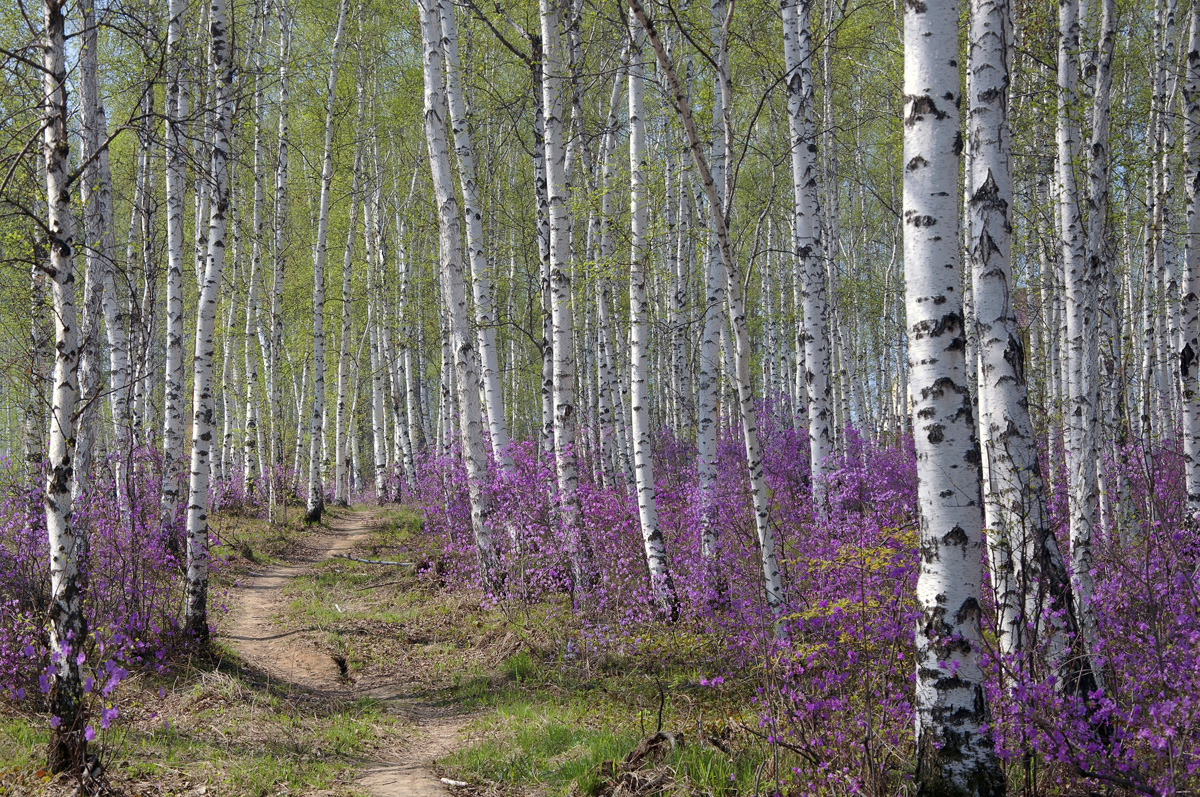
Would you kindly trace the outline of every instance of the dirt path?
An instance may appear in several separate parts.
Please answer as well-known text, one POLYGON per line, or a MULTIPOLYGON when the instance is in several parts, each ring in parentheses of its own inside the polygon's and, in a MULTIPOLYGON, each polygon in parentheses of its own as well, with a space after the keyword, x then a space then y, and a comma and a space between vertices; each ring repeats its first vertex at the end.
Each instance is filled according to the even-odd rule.
POLYGON ((367 763, 357 784, 375 797, 445 797, 447 790, 431 767, 435 761, 456 749, 466 719, 460 715, 406 696, 402 682, 362 686, 342 680, 340 666, 327 654, 317 649, 298 631, 285 631, 273 621, 283 597, 283 589, 291 579, 309 572, 312 565, 348 551, 369 534, 375 516, 368 511, 335 510, 326 514, 329 528, 308 538, 310 546, 295 564, 268 567, 243 579, 231 592, 232 609, 230 626, 219 635, 231 641, 248 664, 279 680, 335 700, 374 697, 415 725, 415 732, 403 749, 402 760, 367 763))

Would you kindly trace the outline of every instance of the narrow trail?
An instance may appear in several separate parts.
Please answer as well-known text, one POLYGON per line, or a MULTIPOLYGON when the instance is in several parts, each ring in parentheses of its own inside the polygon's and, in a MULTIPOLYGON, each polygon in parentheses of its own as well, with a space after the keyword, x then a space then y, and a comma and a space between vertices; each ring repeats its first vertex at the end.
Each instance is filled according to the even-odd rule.
POLYGON ((413 696, 402 679, 360 684, 344 681, 338 663, 304 638, 302 630, 286 631, 273 620, 284 598, 283 589, 294 578, 310 572, 313 565, 350 550, 368 536, 376 517, 371 511, 333 510, 326 513, 328 525, 305 540, 308 546, 292 564, 266 567, 242 579, 239 585, 231 590, 230 623, 217 635, 230 641, 247 664, 265 673, 272 680, 281 681, 319 696, 345 701, 368 696, 382 701, 388 710, 403 716, 415 728, 397 760, 366 762, 356 785, 377 797, 446 797, 448 792, 432 769, 434 762, 458 748, 467 718, 449 708, 424 702, 413 696))

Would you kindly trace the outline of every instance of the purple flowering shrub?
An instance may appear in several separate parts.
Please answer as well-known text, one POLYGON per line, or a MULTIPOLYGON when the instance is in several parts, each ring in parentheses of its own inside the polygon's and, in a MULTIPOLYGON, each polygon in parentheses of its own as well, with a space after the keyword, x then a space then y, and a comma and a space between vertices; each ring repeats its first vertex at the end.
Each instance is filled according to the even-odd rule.
MULTIPOLYGON (((84 689, 92 704, 92 719, 102 731, 118 716, 112 690, 135 668, 164 672, 181 641, 179 619, 182 592, 177 538, 173 540, 160 529, 161 464, 155 452, 143 448, 128 454, 121 469, 112 461, 99 463, 87 489, 76 503, 73 524, 88 535, 83 604, 89 632, 87 640, 70 640, 66 651, 85 667, 84 689)), ((0 476, 0 613, 0 694, 11 700, 31 699, 49 691, 51 668, 45 620, 49 593, 47 536, 41 490, 30 490, 24 471, 9 467, 0 476)), ((173 528, 183 529, 185 507, 181 504, 173 528)), ((96 732, 96 727, 85 729, 90 739, 96 732)))
MULTIPOLYGON (((703 556, 694 445, 662 432, 654 442, 658 515, 681 605, 681 626, 716 640, 721 652, 707 683, 753 668, 765 674, 753 698, 762 733, 792 755, 791 791, 804 794, 847 793, 894 794, 911 781, 915 749, 913 731, 915 584, 918 572, 915 457, 911 439, 880 447, 849 430, 845 449, 828 476, 829 511, 823 519, 813 513, 807 433, 765 410, 760 415, 765 474, 787 591, 786 643, 775 640, 762 592, 761 569, 740 430, 726 423, 719 441, 715 515, 720 541, 715 569, 703 556)), ((985 577, 985 660, 996 747, 1013 776, 1032 786, 1071 791, 1081 778, 1167 796, 1200 786, 1200 610, 1194 578, 1198 547, 1193 527, 1185 517, 1181 455, 1170 447, 1145 453, 1131 447, 1105 469, 1107 484, 1125 497, 1123 512, 1095 534, 1097 658, 1104 670, 1105 692, 1089 702, 1062 694, 1046 667, 1046 650, 1029 651, 1021 660, 1001 661, 996 649, 994 601, 985 577), (1030 768, 1031 754, 1049 765, 1030 768)), ((514 474, 491 473, 492 515, 488 518, 509 573, 509 595, 532 601, 569 593, 583 619, 587 644, 623 650, 643 643, 654 617, 634 494, 617 474, 618 486, 598 484, 596 463, 580 457, 580 522, 597 564, 598 583, 586 591, 572 584, 567 541, 557 522, 554 460, 539 455, 535 442, 512 445, 514 474)), ((423 460, 416 497, 429 531, 444 541, 438 577, 453 589, 479 589, 464 468, 453 456, 423 460)), ((1063 478, 1057 478, 1049 508, 1062 551, 1069 551, 1063 478)))

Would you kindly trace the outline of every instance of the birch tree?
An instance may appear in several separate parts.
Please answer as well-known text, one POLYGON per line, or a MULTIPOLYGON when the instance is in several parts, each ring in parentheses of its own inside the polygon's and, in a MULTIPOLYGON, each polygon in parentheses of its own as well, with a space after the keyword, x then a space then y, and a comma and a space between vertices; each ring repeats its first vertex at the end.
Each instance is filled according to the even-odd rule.
MULTIPOLYGON (((781 615, 786 600, 778 560, 774 533, 769 523, 769 503, 763 471, 761 445, 759 440, 749 365, 750 346, 742 294, 742 278, 733 256, 725 207, 706 158, 695 126, 687 96, 652 22, 639 0, 628 0, 630 9, 645 32, 667 79, 676 109, 685 130, 695 166, 708 201, 710 221, 715 231, 720 255, 726 266, 726 300, 734 344, 734 376, 758 539, 766 603, 776 619, 775 630, 780 638, 786 634, 781 615)), ((727 150, 730 136, 728 111, 732 90, 727 69, 718 69, 721 92, 726 112, 725 133, 727 150)), ((726 195, 730 195, 731 177, 726 175, 726 195)))
POLYGON ((184 400, 185 380, 183 364, 184 307, 183 302, 184 213, 187 147, 184 120, 187 116, 189 99, 184 75, 185 63, 180 51, 184 42, 187 0, 168 0, 167 73, 165 117, 167 264, 166 287, 166 343, 164 373, 163 464, 160 526, 170 541, 176 538, 174 527, 182 481, 182 460, 184 429, 184 400))
POLYGON ((229 159, 232 118, 233 67, 225 0, 212 0, 209 20, 211 69, 214 76, 213 99, 215 106, 210 168, 211 180, 211 199, 207 239, 208 251, 198 305, 193 364, 194 379, 193 398, 192 448, 187 515, 187 562, 184 619, 185 631, 199 642, 206 643, 209 635, 207 614, 209 509, 209 488, 211 475, 215 401, 212 391, 214 355, 214 330, 219 292, 226 254, 225 242, 230 201, 229 159))
POLYGON ((1094 589, 1092 539, 1095 522, 1096 473, 1095 464, 1095 378, 1094 277, 1086 258, 1085 235, 1075 175, 1075 164, 1078 158, 1078 126, 1074 116, 1078 90, 1079 0, 1059 0, 1058 75, 1056 139, 1057 148, 1058 208, 1062 234, 1061 251, 1066 299, 1067 407, 1068 493, 1072 566, 1082 630, 1089 648, 1095 644, 1096 623, 1091 604, 1094 589))
POLYGON ((75 770, 83 763, 87 744, 83 731, 86 715, 80 654, 89 634, 83 608, 83 557, 87 549, 85 531, 72 519, 75 441, 73 431, 78 385, 79 348, 74 267, 74 228, 69 188, 70 149, 68 115, 65 2, 46 0, 43 6, 42 76, 43 106, 42 134, 49 257, 44 266, 51 288, 54 318, 54 352, 47 471, 44 495, 49 551, 50 581, 48 617, 49 645, 52 663, 50 705, 60 724, 52 732, 47 765, 52 772, 75 770))
POLYGON ((833 452, 831 421, 832 384, 826 299, 826 270, 818 179, 817 138, 813 120, 814 88, 811 64, 813 58, 810 0, 785 0, 781 4, 783 15, 785 64, 787 72, 788 119, 793 176, 793 211, 792 228, 794 255, 798 265, 796 277, 800 286, 803 320, 797 328, 796 349, 802 349, 804 367, 796 373, 807 398, 807 417, 814 505, 822 515, 827 501, 825 461, 833 452))
POLYGON ((921 559, 917 585, 916 690, 917 783, 922 793, 976 797, 1004 794, 1005 785, 986 726, 989 721, 982 668, 981 597, 981 550, 980 473, 964 352, 964 324, 959 272, 957 179, 961 144, 959 133, 958 9, 955 0, 906 4, 904 16, 904 253, 910 384, 917 463, 921 559))
POLYGON ((321 473, 323 428, 325 408, 324 266, 327 244, 331 190, 333 175, 333 140, 337 79, 340 63, 342 35, 350 0, 341 1, 332 47, 326 99, 323 159, 316 241, 313 264, 313 393, 310 432, 306 521, 312 523, 319 522, 324 509, 324 493, 321 473))
POLYGON ((1200 242, 1200 4, 1193 3, 1192 7, 1184 84, 1185 116, 1184 121, 1185 172, 1187 193, 1187 220, 1185 252, 1185 272, 1181 314, 1183 338, 1179 358, 1179 371, 1182 383, 1183 403, 1183 437, 1188 516, 1195 522, 1200 518, 1200 391, 1196 376, 1200 370, 1200 242))
POLYGON ((424 63, 425 100, 424 105, 426 143, 438 208, 439 246, 442 290, 447 313, 460 413, 460 439, 466 464, 472 523, 480 572, 487 587, 497 593, 503 589, 502 572, 489 525, 490 499, 486 492, 487 469, 475 358, 469 327, 466 287, 461 259, 462 247, 461 218, 453 183, 447 137, 448 110, 445 96, 444 21, 437 0, 419 0, 424 63))
POLYGON ((569 271, 570 251, 570 201, 566 170, 566 148, 564 143, 565 63, 562 30, 561 0, 540 0, 543 75, 541 88, 543 97, 549 231, 549 246, 553 365, 554 449, 559 496, 560 519, 566 535, 576 590, 590 588, 595 575, 589 544, 579 527, 578 468, 575 447, 575 387, 574 328, 569 271))
POLYGON ((651 589, 659 615, 673 622, 677 618, 679 609, 663 536, 659 528, 652 453, 650 410, 651 393, 648 382, 649 348, 649 310, 646 293, 649 213, 646 183, 649 166, 646 153, 644 107, 644 86, 640 30, 634 29, 628 72, 628 102, 630 125, 629 152, 631 188, 630 201, 631 236, 629 301, 630 309, 631 422, 639 518, 651 589))

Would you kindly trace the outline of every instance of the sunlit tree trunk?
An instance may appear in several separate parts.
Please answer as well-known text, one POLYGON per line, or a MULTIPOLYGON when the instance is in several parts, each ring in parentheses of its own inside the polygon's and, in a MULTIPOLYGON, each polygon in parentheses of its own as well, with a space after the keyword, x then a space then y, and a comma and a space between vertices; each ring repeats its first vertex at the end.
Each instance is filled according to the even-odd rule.
POLYGON ((214 398, 212 393, 215 325, 218 297, 225 260, 225 242, 230 199, 229 159, 230 151, 233 75, 226 5, 225 0, 212 0, 210 15, 210 55, 214 81, 215 110, 211 151, 211 201, 208 236, 208 255, 199 297, 193 363, 194 378, 193 397, 192 448, 187 516, 187 565, 184 622, 186 632, 201 643, 208 640, 207 596, 209 567, 208 536, 209 491, 214 423, 214 398))
POLYGON ((981 549, 980 472, 965 362, 962 298, 960 290, 957 180, 961 145, 959 130, 958 10, 956 0, 934 0, 904 7, 904 253, 911 395, 917 463, 921 562, 917 585, 918 626, 916 636, 917 677, 916 686, 917 781, 922 793, 979 797, 1004 794, 1005 786, 990 738, 982 668, 981 597, 981 549))
MULTIPOLYGON (((721 259, 726 263, 726 298, 735 351, 735 380, 763 573, 763 586, 767 604, 775 618, 776 635, 782 636, 785 631, 781 619, 785 597, 775 544, 774 532, 769 523, 769 501, 763 471, 761 446, 759 441, 750 373, 750 347, 742 291, 742 277, 735 261, 728 231, 725 207, 704 154, 686 95, 652 22, 638 0, 628 0, 630 8, 647 34, 661 68, 666 74, 676 109, 683 123, 695 165, 709 203, 710 220, 715 230, 721 259)), ((720 86, 726 112, 725 130, 726 150, 731 139, 728 113, 732 88, 729 77, 727 60, 718 56, 720 86)), ((731 177, 726 175, 726 195, 731 193, 731 177)))
POLYGON ((186 187, 185 164, 189 154, 185 126, 189 100, 183 55, 180 51, 185 34, 185 18, 188 0, 170 0, 168 7, 166 114, 166 215, 167 237, 166 316, 166 343, 164 371, 164 395, 162 488, 159 519, 161 529, 169 541, 176 541, 175 523, 182 484, 184 429, 184 398, 185 384, 183 338, 185 334, 183 312, 184 210, 186 187))
POLYGON ((243 481, 247 500, 253 502, 255 498, 261 453, 259 445, 258 388, 259 373, 255 345, 260 316, 259 299, 259 288, 265 221, 265 205, 263 137, 263 115, 264 111, 262 50, 266 39, 266 20, 264 16, 253 45, 254 51, 250 61, 254 70, 253 83, 253 191, 251 255, 247 291, 243 346, 245 389, 243 419, 243 481))
MULTIPOLYGON (((347 402, 350 388, 350 350, 353 261, 361 183, 362 161, 361 142, 355 148, 352 182, 348 209, 349 215, 347 236, 342 267, 341 302, 341 320, 339 346, 336 410, 335 414, 334 477, 334 503, 342 507, 349 503, 349 467, 348 432, 350 425, 347 402)), ((358 88, 356 131, 361 135, 365 110, 365 72, 360 62, 358 88)))
POLYGON ((317 224, 317 240, 314 254, 313 277, 313 351, 314 355, 312 412, 311 416, 306 521, 319 522, 324 508, 324 492, 322 480, 322 434, 325 408, 324 268, 327 242, 331 190, 333 175, 333 135, 338 71, 340 65, 342 34, 350 0, 342 0, 331 50, 331 61, 327 86, 323 161, 319 212, 317 224))
MULTIPOLYGON (((698 391, 697 464, 702 550, 710 571, 708 589, 718 591, 724 589, 717 583, 714 568, 718 554, 719 538, 716 515, 717 445, 719 422, 721 371, 721 331, 725 294, 725 263, 711 229, 705 250, 705 299, 699 358, 698 391)), ((724 97, 718 86, 713 92, 712 137, 710 165, 714 188, 724 203, 725 138, 724 133, 724 97)), ((723 26, 726 6, 724 0, 714 0, 711 12, 718 53, 725 53, 726 33, 723 26)))
POLYGON ((812 57, 810 0, 786 0, 782 3, 788 98, 790 145, 793 174, 793 213, 792 228, 794 256, 798 258, 803 319, 798 328, 797 348, 803 348, 803 378, 807 399, 807 418, 814 504, 819 514, 825 513, 826 500, 825 461, 833 452, 833 432, 831 428, 831 364, 826 302, 826 268, 818 181, 817 138, 813 117, 814 91, 811 65, 812 57))
POLYGON ((659 616, 672 621, 678 616, 678 602, 667 556, 665 542, 659 528, 653 464, 650 411, 651 395, 648 370, 650 334, 646 287, 649 253, 649 211, 646 184, 649 168, 646 154, 641 32, 634 28, 630 61, 628 102, 630 125, 629 156, 631 186, 630 207, 631 229, 630 258, 630 309, 631 421, 639 518, 652 591, 659 616))
POLYGON ((1078 126, 1074 119, 1077 92, 1079 35, 1078 0, 1059 0, 1057 163, 1059 189, 1058 206, 1062 229, 1062 256, 1066 307, 1068 376, 1066 414, 1071 557, 1082 630, 1090 650, 1095 645, 1096 619, 1091 605, 1094 588, 1092 542, 1096 511, 1095 426, 1096 349, 1094 316, 1095 278, 1087 259, 1085 234, 1074 170, 1078 155, 1078 126))
POLYGON ((98 31, 93 0, 84 0, 80 7, 82 18, 82 39, 79 58, 80 75, 81 158, 84 165, 80 193, 83 209, 83 252, 85 260, 83 302, 79 320, 80 347, 78 376, 80 409, 75 426, 76 447, 72 499, 76 502, 87 487, 90 480, 97 435, 96 413, 99 405, 101 364, 100 329, 104 263, 100 244, 104 231, 99 199, 100 191, 109 190, 101 185, 97 159, 99 146, 103 146, 107 131, 98 129, 99 114, 98 59, 98 31))
POLYGON ((289 131, 289 70, 291 43, 291 12, 287 0, 279 0, 278 10, 279 32, 279 92, 277 157, 274 185, 272 259, 272 283, 268 339, 270 359, 267 376, 267 399, 271 408, 268 445, 269 478, 268 485, 268 518, 274 522, 278 502, 279 470, 283 463, 283 426, 279 411, 282 405, 282 377, 281 372, 283 280, 286 255, 287 195, 289 131))
POLYGON ((576 590, 582 590, 591 586, 595 574, 589 544, 580 527, 577 454, 575 450, 575 391, 574 330, 569 272, 570 258, 570 199, 566 173, 564 136, 565 62, 562 38, 561 0, 539 0, 544 72, 542 77, 549 228, 549 250, 553 355, 554 448, 559 495, 559 519, 565 531, 576 590))
POLYGON ((47 611, 52 674, 50 699, 51 711, 61 721, 52 734, 47 764, 51 771, 77 770, 84 760, 87 742, 84 736, 85 707, 80 655, 87 638, 87 623, 83 609, 83 579, 87 542, 84 530, 72 520, 75 445, 73 427, 78 389, 79 346, 73 264, 74 231, 68 179, 70 158, 64 4, 55 0, 47 0, 43 7, 42 75, 43 109, 42 149, 45 166, 47 226, 49 257, 45 265, 52 292, 54 320, 54 354, 46 484, 44 494, 50 564, 49 606, 47 611))
POLYGON ((1200 515, 1200 387, 1197 383, 1200 353, 1200 4, 1193 2, 1190 23, 1190 33, 1183 93, 1185 105, 1184 132, 1185 162, 1185 182, 1188 197, 1185 260, 1185 275, 1182 300, 1182 345, 1179 355, 1179 371, 1182 383, 1183 403, 1183 436, 1188 515, 1194 522, 1200 515))
MULTIPOLYGON (((443 51, 445 18, 439 11, 438 0, 420 0, 421 28, 424 57, 425 108, 425 135, 439 214, 439 244, 442 290, 447 312, 457 386, 460 436, 467 473, 472 523, 480 572, 486 587, 495 592, 503 590, 503 578, 489 523, 491 508, 486 488, 487 468, 476 364, 469 326, 467 292, 461 259, 462 251, 461 218, 453 183, 447 136, 448 111, 445 94, 445 68, 443 51)), ((446 437, 452 436, 447 428, 446 437)))

